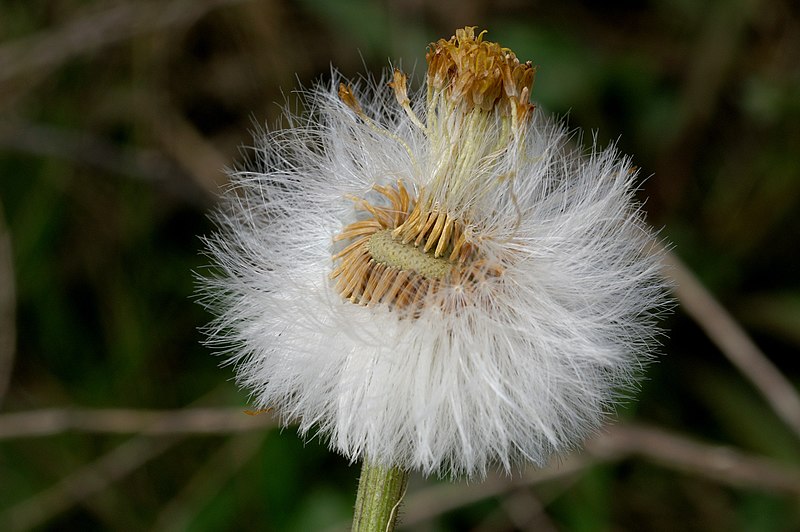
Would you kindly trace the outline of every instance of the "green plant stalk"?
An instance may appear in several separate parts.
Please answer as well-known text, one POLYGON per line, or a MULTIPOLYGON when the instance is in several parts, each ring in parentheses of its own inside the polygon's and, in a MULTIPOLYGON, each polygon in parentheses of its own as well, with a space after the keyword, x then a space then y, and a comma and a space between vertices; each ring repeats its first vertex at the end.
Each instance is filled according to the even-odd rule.
POLYGON ((400 504, 406 488, 408 473, 396 467, 387 468, 370 462, 365 457, 362 467, 359 482, 352 528, 352 532, 388 532, 394 530, 400 504))

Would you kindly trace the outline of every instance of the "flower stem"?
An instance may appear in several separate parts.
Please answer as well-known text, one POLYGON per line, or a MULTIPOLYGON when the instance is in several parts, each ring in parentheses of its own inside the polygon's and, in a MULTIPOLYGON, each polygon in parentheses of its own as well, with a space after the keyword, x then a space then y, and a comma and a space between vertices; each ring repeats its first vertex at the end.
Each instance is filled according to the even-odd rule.
POLYGON ((389 532, 394 530, 400 503, 405 493, 408 473, 396 467, 386 467, 371 463, 365 457, 362 467, 356 501, 352 532, 389 532))

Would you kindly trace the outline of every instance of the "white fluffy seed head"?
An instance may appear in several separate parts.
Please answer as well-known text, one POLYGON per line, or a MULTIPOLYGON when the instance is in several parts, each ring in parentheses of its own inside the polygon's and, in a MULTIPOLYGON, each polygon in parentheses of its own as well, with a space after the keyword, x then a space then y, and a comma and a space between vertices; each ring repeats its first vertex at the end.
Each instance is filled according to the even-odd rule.
MULTIPOLYGON (((353 461, 368 455, 375 462, 429 473, 482 476, 494 464, 508 471, 520 460, 543 465, 551 454, 571 448, 599 427, 649 357, 665 292, 652 235, 633 196, 635 173, 628 158, 620 158, 614 148, 585 152, 570 146, 571 134, 559 123, 532 111, 512 125, 509 108, 493 107, 478 117, 441 108, 436 89, 409 95, 408 109, 403 109, 404 84, 395 97, 384 80, 345 87, 354 99, 342 98, 336 73, 332 83, 304 93, 307 112, 289 116, 291 128, 261 134, 254 168, 231 173, 232 185, 216 217, 219 231, 205 240, 220 274, 204 280, 206 301, 219 315, 209 329, 210 344, 225 349, 242 386, 250 390, 257 407, 274 409, 286 423, 297 422, 301 434, 324 436, 331 446, 353 461), (431 199, 428 210, 450 215, 471 249, 443 280, 406 270, 386 273, 369 254, 346 264, 336 255, 352 243, 358 249, 355 232, 392 229, 412 212, 399 213, 399 188, 406 188, 411 202, 431 199), (393 298, 368 285, 367 269, 398 284, 398 296, 393 298), (398 214, 381 224, 381 211, 398 214)), ((452 251, 455 238, 441 245, 452 251)))

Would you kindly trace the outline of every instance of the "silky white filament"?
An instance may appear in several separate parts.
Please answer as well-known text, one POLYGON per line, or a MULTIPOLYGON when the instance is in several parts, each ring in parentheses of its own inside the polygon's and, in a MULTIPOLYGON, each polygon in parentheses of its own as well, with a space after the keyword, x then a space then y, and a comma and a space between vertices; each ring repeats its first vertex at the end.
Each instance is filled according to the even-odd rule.
MULTIPOLYGON (((520 460, 543 465, 551 454, 571 448, 598 427, 631 386, 651 352, 664 293, 659 254, 652 249, 653 236, 634 197, 636 174, 628 158, 620 157, 614 148, 582 150, 571 146, 576 135, 521 101, 528 98, 527 88, 510 103, 462 109, 452 95, 453 82, 409 94, 392 73, 394 93, 383 80, 344 86, 359 107, 342 97, 338 74, 330 84, 304 92, 306 114, 289 115, 292 127, 260 134, 253 168, 231 173, 232 185, 216 218, 219 230, 205 241, 220 274, 204 280, 206 300, 219 316, 209 328, 210 344, 225 350, 242 386, 251 391, 256 408, 273 408, 286 423, 297 422, 301 434, 322 436, 351 461, 367 456, 375 463, 438 474, 481 475, 496 465, 507 471, 520 460), (334 258, 363 231, 385 231, 366 206, 394 208, 380 188, 399 198, 399 187, 406 189, 411 203, 430 200, 429 209, 449 215, 471 247, 463 262, 447 257, 456 240, 430 246, 428 264, 454 268, 426 274, 385 263, 379 273, 398 281, 398 294, 426 287, 412 305, 413 292, 405 299, 348 297, 331 273, 342 261, 334 258), (348 226, 365 222, 337 239, 348 226)), ((342 268, 356 286, 374 257, 366 255, 342 268)), ((385 224, 390 230, 403 216, 399 213, 385 224)), ((441 233, 449 219, 442 214, 441 233)))

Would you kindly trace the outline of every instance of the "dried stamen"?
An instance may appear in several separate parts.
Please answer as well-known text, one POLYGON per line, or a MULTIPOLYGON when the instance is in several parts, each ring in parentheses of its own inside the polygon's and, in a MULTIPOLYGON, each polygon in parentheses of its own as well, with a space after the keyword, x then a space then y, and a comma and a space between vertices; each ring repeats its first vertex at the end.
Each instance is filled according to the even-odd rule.
POLYGON ((466 27, 456 31, 456 35, 449 40, 441 39, 430 45, 426 58, 428 65, 428 82, 430 90, 447 93, 451 100, 465 103, 470 107, 488 111, 498 106, 504 114, 516 116, 520 121, 534 108, 529 99, 535 73, 535 69, 530 62, 521 63, 512 51, 493 42, 483 41, 483 32, 476 36, 474 27, 466 27))
POLYGON ((473 254, 474 247, 468 243, 463 224, 459 223, 448 214, 435 208, 426 207, 424 203, 417 203, 406 221, 394 229, 393 235, 404 243, 412 243, 416 246, 422 245, 425 252, 433 251, 433 256, 437 258, 446 255, 449 261, 462 264, 473 254))
POLYGON ((429 294, 433 294, 445 283, 476 279, 480 272, 473 272, 469 261, 480 267, 481 260, 474 259, 475 247, 467 242, 463 224, 445 213, 425 208, 413 199, 401 181, 395 186, 374 186, 373 188, 388 200, 389 206, 380 206, 360 198, 352 198, 360 210, 369 213, 370 219, 360 220, 346 226, 340 234, 334 237, 334 241, 345 241, 345 247, 333 255, 334 267, 329 277, 336 280, 336 289, 345 298, 355 303, 369 305, 383 302, 398 308, 418 308, 429 294))

